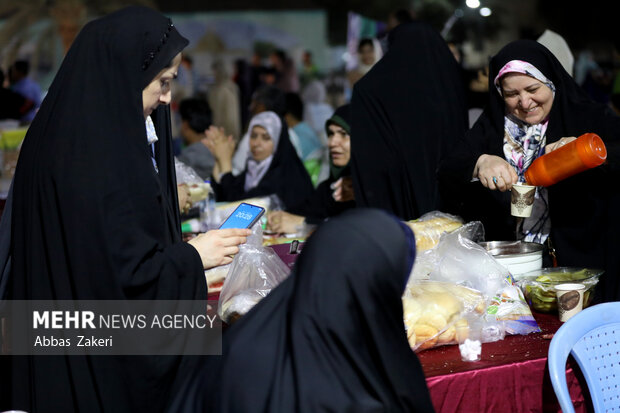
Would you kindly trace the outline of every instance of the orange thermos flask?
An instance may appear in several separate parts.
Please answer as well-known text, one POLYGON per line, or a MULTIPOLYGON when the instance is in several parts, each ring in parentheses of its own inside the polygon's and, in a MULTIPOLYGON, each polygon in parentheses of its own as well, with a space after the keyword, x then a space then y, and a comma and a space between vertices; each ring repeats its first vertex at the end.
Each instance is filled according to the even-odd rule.
POLYGON ((600 165, 606 160, 607 153, 606 148, 601 138, 597 135, 593 133, 585 133, 572 142, 564 145, 557 149, 534 160, 524 175, 526 182, 530 185, 547 187, 576 174, 600 165))

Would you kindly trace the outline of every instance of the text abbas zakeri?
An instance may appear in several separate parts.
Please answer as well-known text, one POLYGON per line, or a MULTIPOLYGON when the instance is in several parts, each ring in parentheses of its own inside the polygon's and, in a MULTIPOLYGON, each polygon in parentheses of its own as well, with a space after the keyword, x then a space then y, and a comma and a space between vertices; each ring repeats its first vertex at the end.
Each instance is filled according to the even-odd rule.
MULTIPOLYGON (((79 329, 83 330, 90 329, 94 330, 101 329, 126 330, 137 329, 144 330, 148 329, 173 330, 196 329, 213 329, 217 315, 201 314, 166 314, 162 315, 154 314, 109 314, 96 316, 93 311, 35 311, 33 313, 33 329, 37 331, 44 330, 56 330, 79 329)), ((78 335, 74 339, 76 347, 113 347, 113 336, 97 337, 93 335, 78 335)), ((69 347, 73 345, 70 338, 47 337, 46 335, 37 335, 34 342, 34 347, 69 347)))

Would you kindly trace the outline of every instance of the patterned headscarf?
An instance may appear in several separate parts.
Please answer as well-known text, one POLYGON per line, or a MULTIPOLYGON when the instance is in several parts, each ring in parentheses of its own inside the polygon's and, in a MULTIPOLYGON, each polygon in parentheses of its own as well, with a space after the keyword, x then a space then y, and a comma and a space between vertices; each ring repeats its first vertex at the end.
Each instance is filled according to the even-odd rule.
MULTIPOLYGON (((545 133, 548 125, 548 119, 544 119, 542 123, 530 125, 509 114, 504 117, 504 142, 503 149, 506 160, 510 163, 517 173, 519 182, 526 182, 524 173, 535 159, 543 154, 546 143, 545 133)), ((550 224, 546 188, 539 187, 536 192, 535 199, 531 216, 523 220, 521 231, 524 241, 543 243, 546 239, 550 230, 550 224)), ((527 62, 519 60, 512 60, 505 64, 498 73, 494 80, 497 91, 503 96, 501 85, 501 78, 508 73, 521 73, 536 79, 540 81, 550 89, 555 97, 555 85, 534 66, 527 62)))
MULTIPOLYGON (((549 121, 546 119, 541 123, 534 125, 530 125, 509 114, 504 117, 504 145, 503 147, 505 158, 515 169, 519 178, 519 182, 525 182, 524 173, 532 162, 543 153, 546 142, 545 132, 549 121)), ((503 92, 501 86, 501 78, 508 73, 521 73, 536 79, 546 85, 552 92, 555 97, 555 85, 548 79, 535 67, 527 62, 519 60, 512 60, 503 66, 494 80, 495 86, 499 94, 503 96, 503 92)))

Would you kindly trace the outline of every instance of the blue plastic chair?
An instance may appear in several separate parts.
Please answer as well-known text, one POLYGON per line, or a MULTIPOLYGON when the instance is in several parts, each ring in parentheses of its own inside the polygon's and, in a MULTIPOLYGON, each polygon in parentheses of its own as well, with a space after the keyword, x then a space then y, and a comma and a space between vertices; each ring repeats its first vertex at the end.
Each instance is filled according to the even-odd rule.
POLYGON ((596 305, 583 310, 568 320, 555 334, 550 345, 548 359, 549 370, 553 387, 563 412, 568 413, 574 413, 574 408, 568 390, 566 378, 566 364, 569 353, 573 356, 580 368, 586 381, 592 400, 593 406, 596 412, 620 412, 620 302, 614 302, 596 305))

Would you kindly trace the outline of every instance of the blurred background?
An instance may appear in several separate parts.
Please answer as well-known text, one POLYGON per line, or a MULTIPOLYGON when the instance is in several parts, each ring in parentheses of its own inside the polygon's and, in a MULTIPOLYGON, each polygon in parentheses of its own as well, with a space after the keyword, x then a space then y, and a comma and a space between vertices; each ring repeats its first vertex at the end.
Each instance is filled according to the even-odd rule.
POLYGON ((278 48, 286 51, 298 67, 302 67, 305 50, 312 53, 312 62, 323 79, 328 79, 331 93, 338 86, 337 75, 354 66, 356 43, 361 37, 381 37, 387 26, 390 14, 398 10, 407 10, 417 19, 424 20, 436 27, 460 54, 464 68, 471 71, 483 68, 489 57, 510 40, 521 38, 537 38, 546 30, 553 30, 565 39, 577 63, 582 53, 586 52, 589 66, 599 71, 593 75, 601 87, 609 86, 618 62, 617 52, 614 47, 620 32, 614 28, 617 15, 611 11, 612 1, 591 0, 586 3, 569 3, 558 0, 523 0, 518 2, 497 0, 390 0, 373 1, 353 0, 263 0, 259 2, 247 0, 139 0, 0 0, 0 66, 5 73, 14 60, 23 59, 30 61, 30 76, 39 82, 43 90, 48 86, 73 38, 87 21, 129 4, 142 4, 155 8, 172 17, 182 33, 192 41, 186 53, 192 57, 198 88, 204 91, 213 80, 212 62, 219 57, 231 63, 238 59, 244 59, 249 63, 256 52, 268 67, 269 52, 278 48))
POLYGON ((491 56, 508 42, 522 38, 537 40, 551 49, 575 79, 594 100, 607 104, 620 113, 620 32, 616 27, 617 16, 612 9, 613 2, 596 0, 580 3, 555 0, 529 0, 513 1, 491 0, 260 0, 57 0, 0 0, 0 139, 0 201, 6 193, 15 166, 19 145, 74 38, 87 22, 124 6, 136 4, 152 7, 171 17, 180 32, 190 40, 173 89, 172 108, 176 156, 200 136, 184 134, 180 103, 188 99, 201 99, 213 125, 225 127, 237 140, 242 136, 253 113, 252 103, 260 86, 271 85, 287 94, 286 120, 291 130, 306 121, 324 145, 324 120, 339 106, 349 101, 354 83, 372 68, 387 50, 387 33, 398 24, 413 19, 428 22, 443 36, 461 67, 472 124, 484 107, 488 90, 487 65, 491 56))

